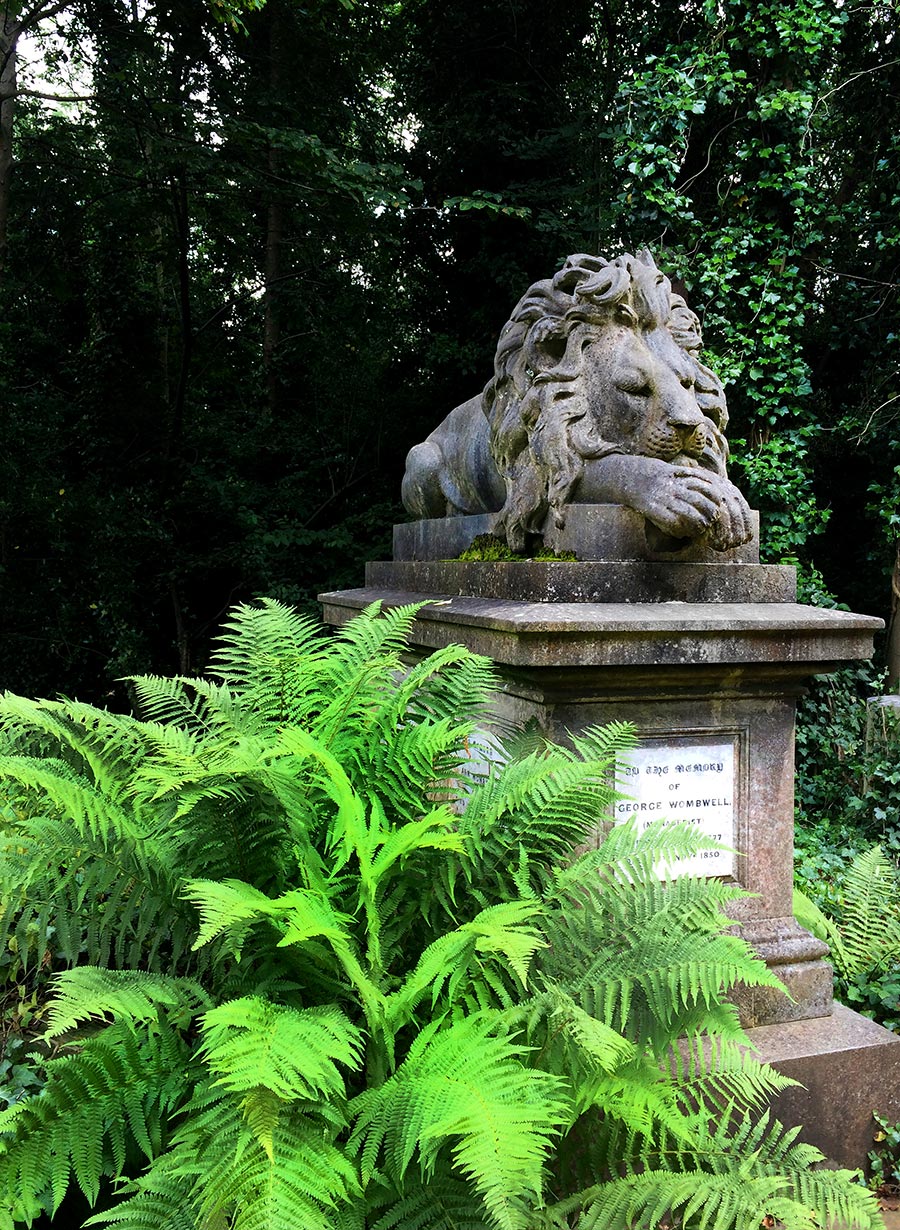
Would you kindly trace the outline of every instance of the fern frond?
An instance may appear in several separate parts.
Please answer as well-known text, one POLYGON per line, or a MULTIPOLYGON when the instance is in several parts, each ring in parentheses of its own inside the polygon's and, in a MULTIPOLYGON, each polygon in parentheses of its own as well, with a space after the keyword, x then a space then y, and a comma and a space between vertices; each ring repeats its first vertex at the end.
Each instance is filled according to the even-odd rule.
POLYGON ((793 891, 793 914, 798 923, 829 946, 831 959, 841 974, 847 967, 847 959, 844 949, 842 936, 836 924, 804 893, 795 887, 793 891))
POLYGON ((873 1194, 850 1180, 851 1172, 814 1169, 823 1157, 814 1147, 796 1142, 798 1127, 787 1131, 766 1113, 760 1119, 721 1118, 710 1133, 699 1132, 691 1146, 649 1147, 638 1161, 639 1169, 563 1200, 545 1212, 546 1225, 569 1226, 572 1215, 583 1209, 577 1225, 598 1230, 652 1230, 661 1219, 675 1220, 690 1230, 738 1230, 759 1225, 767 1215, 780 1225, 798 1230, 816 1230, 824 1224, 847 1226, 849 1230, 880 1230, 881 1221, 873 1194))
POLYGON ((488 706, 490 695, 497 685, 496 670, 491 660, 459 646, 448 646, 433 653, 409 670, 398 689, 394 709, 397 721, 430 722, 445 720, 475 727, 488 706))
POLYGON ((47 800, 53 808, 67 817, 81 833, 109 841, 119 834, 142 836, 146 834, 147 825, 113 795, 105 793, 87 778, 62 761, 48 758, 0 755, 0 778, 14 781, 24 788, 47 800))
POLYGON ((336 637, 340 644, 335 670, 345 671, 348 667, 370 660, 399 655, 406 651, 414 622, 420 610, 429 603, 425 601, 384 610, 381 603, 376 601, 361 611, 358 616, 341 626, 336 637))
MULTIPOLYGON (((446 999, 452 1007, 459 987, 471 973, 471 963, 481 955, 504 968, 508 965, 515 973, 522 987, 527 984, 528 968, 534 953, 547 945, 533 922, 543 913, 543 907, 537 899, 496 904, 482 910, 469 922, 441 936, 427 948, 400 988, 388 997, 386 1008, 388 1021, 396 1028, 409 1019, 417 1004, 430 992, 432 1004, 437 1003, 443 989, 447 985, 446 999)), ((501 1003, 508 997, 501 992, 501 1003)))
POLYGON ((45 1039, 54 1039, 88 1021, 101 1019, 107 1014, 118 1020, 124 1019, 137 1023, 156 1021, 160 1008, 183 1029, 200 1010, 211 1009, 211 1001, 203 987, 194 980, 134 970, 111 970, 88 966, 79 967, 56 975, 45 1039))
POLYGON ((843 885, 843 900, 840 930, 843 942, 844 974, 849 978, 862 971, 878 968, 888 961, 900 958, 900 917, 894 904, 897 900, 898 878, 897 868, 884 855, 879 845, 855 857, 846 873, 843 885))
POLYGON ((243 704, 228 686, 197 677, 144 675, 128 677, 144 722, 142 727, 173 728, 181 732, 211 740, 234 739, 246 734, 259 734, 261 724, 253 709, 243 704))
POLYGON ((169 1230, 168 1209, 178 1210, 171 1225, 177 1230, 209 1230, 213 1228, 253 1230, 362 1230, 360 1188, 356 1171, 343 1152, 333 1144, 320 1123, 297 1114, 282 1113, 275 1122, 268 1150, 261 1144, 247 1122, 242 1103, 230 1095, 214 1094, 200 1087, 170 1151, 158 1159, 127 1190, 126 1198, 110 1211, 91 1219, 91 1224, 114 1224, 125 1230, 169 1230))
POLYGON ((247 1121, 242 1101, 201 1087, 193 1105, 194 1112, 176 1136, 170 1168, 176 1175, 193 1180, 192 1202, 198 1226, 214 1225, 224 1216, 227 1225, 248 1230, 294 1230, 298 1227, 322 1228, 343 1220, 341 1213, 356 1203, 361 1193, 357 1170, 341 1148, 333 1143, 334 1130, 299 1111, 287 1108, 274 1125, 269 1150, 257 1140, 247 1121))
POLYGON ((195 928, 191 912, 177 897, 180 845, 176 835, 160 832, 151 841, 126 835, 107 838, 82 832, 66 818, 29 815, 7 828, 0 840, 0 942, 5 946, 14 932, 22 959, 27 963, 30 941, 38 961, 50 944, 49 927, 53 927, 52 946, 69 965, 85 959, 94 964, 141 965, 158 969, 163 950, 176 963, 187 953, 195 928), (95 907, 100 900, 107 906, 102 912, 95 907))
POLYGON ((351 1143, 360 1150, 363 1175, 371 1175, 382 1149, 387 1170, 394 1181, 400 1183, 416 1152, 425 1177, 433 1172, 439 1152, 450 1142, 454 1164, 479 1193, 492 1224, 505 1230, 526 1226, 528 1205, 540 1201, 544 1166, 551 1140, 570 1114, 562 1083, 548 1074, 525 1068, 519 1059, 523 1048, 491 1033, 495 1023, 490 1017, 469 1017, 438 1031, 434 1026, 422 1030, 396 1073, 382 1087, 368 1091, 351 1104, 359 1117, 351 1143))
POLYGON ((680 1042, 671 1053, 671 1070, 680 1103, 693 1111, 720 1116, 738 1110, 742 1115, 761 1110, 777 1095, 798 1083, 758 1059, 748 1048, 728 1038, 718 1037, 694 1037, 680 1042))
POLYGON ((848 980, 860 973, 877 969, 900 958, 900 914, 895 906, 898 884, 898 869, 883 853, 880 846, 875 846, 854 858, 844 878, 839 922, 830 919, 800 890, 794 889, 794 914, 799 923, 830 946, 832 960, 839 974, 848 980))
POLYGON ((131 717, 111 713, 74 701, 34 701, 6 692, 0 699, 0 725, 8 751, 27 754, 39 746, 44 752, 48 740, 56 750, 67 754, 74 767, 91 779, 96 786, 112 797, 125 790, 130 770, 141 755, 140 739, 131 717))
POLYGON ((481 1201, 474 1197, 470 1186, 458 1176, 442 1169, 429 1182, 418 1182, 405 1194, 387 1203, 388 1207, 372 1224, 372 1230, 491 1230, 492 1225, 481 1201))
POLYGON ((242 604, 232 609, 224 623, 212 656, 215 667, 213 674, 240 685, 254 678, 260 662, 276 657, 301 657, 323 643, 321 624, 273 598, 262 598, 251 604, 242 604))
POLYGON ((120 1174, 125 1163, 127 1137, 150 1159, 161 1147, 163 1122, 183 1096, 187 1052, 183 1040, 159 1021, 152 1030, 135 1030, 125 1025, 114 1025, 88 1040, 79 1054, 46 1062, 47 1082, 40 1094, 18 1102, 0 1114, 0 1198, 6 1193, 10 1207, 41 1208, 45 1192, 49 1192, 49 1206, 57 1210, 73 1177, 91 1205, 97 1200, 102 1176, 120 1174))
POLYGON ((380 846, 372 864, 371 871, 373 880, 382 891, 389 871, 412 854, 422 850, 450 850, 462 853, 466 847, 457 827, 457 818, 443 805, 432 809, 426 815, 377 836, 380 846))
POLYGON ((647 947, 631 942, 626 950, 598 952, 588 968, 569 984, 569 989, 576 999, 583 997, 593 1003, 592 1013, 629 1035, 642 1034, 650 1039, 675 1037, 695 1010, 710 1011, 738 983, 783 990, 783 983, 757 959, 746 944, 734 936, 704 936, 701 943, 692 934, 668 935, 658 932, 645 938, 647 947))
POLYGON ((220 882, 203 879, 185 880, 182 895, 196 907, 200 915, 201 926, 193 947, 198 949, 228 931, 233 951, 238 953, 248 927, 260 919, 272 916, 277 911, 271 898, 246 882, 231 879, 220 882))
MULTIPOLYGON (((783 1194, 788 1185, 784 1178, 777 1176, 749 1176, 739 1171, 733 1174, 711 1175, 701 1171, 684 1174, 650 1172, 612 1180, 597 1189, 578 1221, 579 1230, 655 1230, 660 1224, 675 1221, 687 1230, 742 1230, 757 1226, 768 1216, 785 1230, 819 1230, 814 1210, 803 1207, 783 1194)), ((546 1211, 544 1224, 562 1227, 568 1224, 553 1208, 546 1211)))
POLYGON ((221 1167, 210 1178, 219 1179, 216 1191, 211 1182, 199 1212, 207 1220, 213 1212, 231 1206, 234 1210, 231 1224, 234 1230, 295 1230, 298 1226, 331 1230, 338 1219, 333 1215, 351 1201, 359 1186, 355 1170, 340 1150, 326 1142, 317 1126, 282 1127, 275 1135, 272 1160, 259 1147, 247 1146, 228 1168, 221 1167))
POLYGON ((342 1099, 345 1095, 344 1079, 336 1065, 340 1064, 355 1071, 361 1062, 362 1034, 338 1008, 323 1006, 301 1009, 279 1006, 256 996, 228 1002, 206 1012, 202 1022, 202 1043, 200 1051, 216 1081, 231 1092, 243 1093, 264 1087, 285 1101, 301 1099, 342 1099))
POLYGON ((273 599, 262 599, 256 604, 239 606, 231 613, 212 655, 211 674, 220 678, 239 695, 246 706, 256 711, 271 725, 300 722, 319 704, 321 688, 321 665, 329 644, 319 624, 273 599))
POLYGON ((274 900, 247 883, 238 880, 214 881, 197 879, 184 882, 183 895, 195 905, 201 916, 201 927, 194 946, 200 948, 226 932, 233 950, 238 953, 248 927, 259 920, 268 918, 280 925, 281 945, 300 944, 310 939, 321 938, 339 946, 349 943, 348 918, 333 908, 323 893, 298 888, 274 900))
POLYGON ((190 1203, 193 1185, 187 1180, 163 1175, 161 1166, 152 1167, 146 1177, 135 1182, 125 1190, 132 1193, 113 1208, 88 1218, 83 1224, 85 1228, 104 1225, 116 1225, 122 1230, 198 1230, 198 1224, 190 1203))

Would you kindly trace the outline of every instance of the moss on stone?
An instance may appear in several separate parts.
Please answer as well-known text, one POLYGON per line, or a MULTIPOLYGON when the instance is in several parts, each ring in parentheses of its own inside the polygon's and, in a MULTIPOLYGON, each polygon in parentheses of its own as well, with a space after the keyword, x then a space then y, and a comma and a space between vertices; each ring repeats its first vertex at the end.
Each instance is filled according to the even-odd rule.
POLYGON ((576 562, 577 558, 574 552, 569 551, 554 553, 549 548, 541 547, 531 555, 513 552, 502 538, 489 533, 476 536, 470 546, 457 557, 460 561, 475 562, 517 562, 534 561, 547 562, 551 561, 576 562))

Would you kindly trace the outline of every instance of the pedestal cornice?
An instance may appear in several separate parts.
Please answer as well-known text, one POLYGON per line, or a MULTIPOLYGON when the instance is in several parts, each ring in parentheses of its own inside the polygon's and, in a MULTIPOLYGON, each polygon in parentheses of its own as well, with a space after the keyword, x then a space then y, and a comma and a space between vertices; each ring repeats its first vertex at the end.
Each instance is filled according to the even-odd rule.
POLYGON ((503 665, 526 668, 603 667, 713 667, 720 671, 730 665, 779 666, 788 673, 806 677, 835 670, 843 664, 872 656, 874 634, 884 626, 876 617, 785 602, 764 603, 612 602, 529 602, 368 587, 320 594, 325 622, 341 625, 366 606, 378 600, 387 608, 425 602, 417 617, 412 639, 415 646, 433 650, 462 639, 472 649, 503 665))

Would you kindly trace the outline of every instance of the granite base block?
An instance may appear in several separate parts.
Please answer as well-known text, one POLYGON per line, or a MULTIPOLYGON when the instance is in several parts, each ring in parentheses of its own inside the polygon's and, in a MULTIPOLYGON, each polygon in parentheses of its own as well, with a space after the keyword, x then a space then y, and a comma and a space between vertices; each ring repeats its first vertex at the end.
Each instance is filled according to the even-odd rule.
POLYGON ((367 587, 526 602, 631 603, 794 603, 796 599, 796 578, 794 567, 748 563, 692 562, 685 563, 608 560, 577 562, 545 561, 497 562, 492 561, 372 561, 365 566, 367 587))
POLYGON ((893 1122, 900 1121, 900 1037, 838 1003, 830 1016, 756 1027, 746 1032, 758 1058, 801 1084, 783 1092, 772 1102, 772 1114, 787 1126, 802 1126, 801 1139, 819 1148, 832 1163, 852 1168, 865 1166, 867 1152, 873 1147, 873 1112, 893 1122))
MULTIPOLYGON (((621 505, 605 504, 571 504, 566 507, 564 525, 558 526, 549 518, 541 535, 545 547, 557 552, 572 551, 581 560, 653 561, 678 563, 759 564, 758 514, 753 511, 753 535, 750 542, 725 551, 713 550, 704 537, 694 540, 668 539, 634 510, 621 505)), ((493 533, 498 513, 485 513, 422 520, 394 525, 393 558, 398 561, 452 560, 469 547, 477 536, 493 533)))

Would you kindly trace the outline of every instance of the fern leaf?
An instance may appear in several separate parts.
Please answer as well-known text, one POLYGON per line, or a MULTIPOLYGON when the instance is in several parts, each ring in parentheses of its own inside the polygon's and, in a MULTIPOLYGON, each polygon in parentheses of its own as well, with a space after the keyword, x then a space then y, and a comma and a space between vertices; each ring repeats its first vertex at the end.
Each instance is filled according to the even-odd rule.
POLYGON ((37 960, 49 946, 49 926, 54 927, 53 946, 70 965, 85 958, 92 963, 140 964, 157 969, 162 948, 176 962, 182 959, 193 933, 192 913, 176 896, 179 843, 169 834, 157 834, 152 841, 119 834, 103 837, 82 831, 63 817, 26 814, 0 838, 0 939, 5 944, 15 928, 22 958, 27 963, 29 957, 28 936, 33 935, 37 960), (95 907, 98 899, 107 903, 103 912, 95 907))
POLYGON ((227 931, 237 952, 239 946, 248 927, 261 918, 271 916, 275 911, 272 900, 265 894, 242 881, 228 880, 221 882, 199 879, 185 881, 183 896, 198 908, 202 924, 193 948, 200 948, 227 931))
POLYGON ((432 1003, 436 1003, 442 988, 449 983, 448 999, 451 1003, 473 956, 479 953, 510 966, 516 973, 522 986, 526 986, 529 963, 535 952, 547 944, 531 922, 542 914, 541 902, 533 899, 529 901, 506 902, 483 909, 469 922, 443 935, 426 949, 404 983, 387 1001, 387 1019, 395 1028, 407 1020, 415 1007, 426 993, 431 992, 432 1003))
MULTIPOLYGON (((139 1181, 127 1188, 132 1194, 111 1209, 90 1217, 83 1223, 84 1227, 115 1225, 121 1230, 199 1230, 190 1202, 192 1185, 186 1181, 173 1178, 164 1181, 158 1169, 147 1181, 139 1181)), ((203 1230, 219 1230, 212 1224, 203 1230)))
POLYGON ((271 1154, 256 1140, 244 1120, 240 1104, 227 1098, 210 1103, 206 1112, 182 1133, 177 1144, 181 1157, 179 1171, 194 1177, 194 1200, 198 1224, 204 1225, 225 1214, 229 1225, 242 1230, 296 1230, 297 1226, 326 1229, 339 1219, 335 1215, 359 1199, 360 1187, 356 1169, 342 1150, 332 1143, 321 1124, 295 1113, 280 1116, 271 1136, 271 1154))
POLYGON ((473 1195, 471 1188, 465 1181, 451 1171, 442 1171, 428 1182, 418 1182, 406 1193, 392 1200, 386 1199, 387 1209, 372 1223, 372 1230, 491 1230, 492 1224, 487 1217, 482 1202, 473 1195))
POLYGON ((73 1176, 90 1204, 96 1202, 105 1168, 102 1142, 107 1139, 116 1164, 111 1173, 118 1173, 125 1159, 124 1132, 126 1125, 139 1148, 151 1158, 160 1138, 159 1124, 182 1097, 186 1054, 184 1044, 170 1029, 157 1027, 150 1033, 115 1024, 85 1043, 80 1054, 47 1062, 47 1083, 40 1094, 23 1100, 0 1113, 0 1136, 6 1136, 0 1156, 0 1191, 16 1191, 25 1207, 35 1207, 49 1186, 53 1211, 59 1207, 73 1176))
POLYGON ((900 918, 895 907, 885 906, 886 902, 897 901, 897 869, 884 855, 879 845, 855 857, 848 870, 843 885, 843 905, 840 931, 843 942, 844 975, 850 977, 865 970, 871 970, 900 957, 900 918))
POLYGON ((330 1101, 345 1096, 344 1080, 336 1064, 356 1070, 361 1062, 362 1041, 360 1032, 337 1007, 297 1009, 277 1005, 257 997, 248 997, 223 1004, 206 1012, 202 1022, 202 1045, 200 1051, 217 1083, 232 1092, 245 1092, 264 1087, 285 1101, 322 1098, 330 1101))
POLYGON ((389 1174, 400 1183, 417 1151, 424 1176, 433 1172, 441 1148, 450 1143, 454 1164, 478 1191, 492 1225, 508 1230, 526 1225, 528 1204, 540 1201, 544 1165, 552 1138, 569 1114, 561 1083, 548 1074, 525 1069, 520 1061, 521 1048, 502 1037, 491 1036, 492 1018, 470 1017, 441 1030, 423 1029, 398 1071, 381 1087, 364 1095, 355 1103, 358 1119, 352 1143, 362 1153, 363 1174, 370 1173, 382 1148, 389 1174))
POLYGON ((193 980, 131 970, 114 971, 87 966, 83 966, 56 975, 45 1039, 54 1039, 87 1021, 99 1019, 108 1014, 117 1019, 125 1018, 133 1022, 156 1021, 160 1007, 169 1010, 167 1014, 185 1025, 202 1009, 211 1007, 211 1001, 201 985, 193 980))

